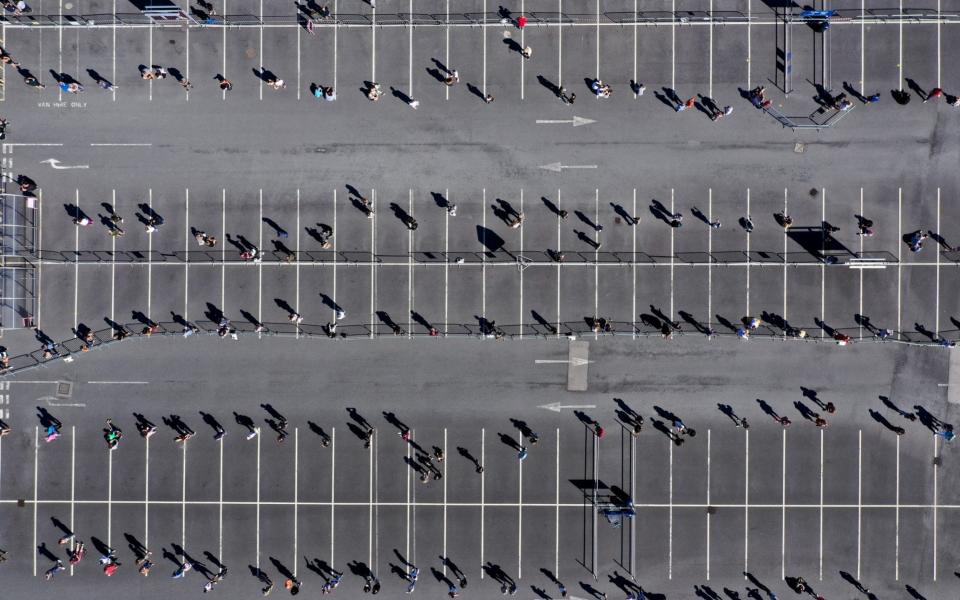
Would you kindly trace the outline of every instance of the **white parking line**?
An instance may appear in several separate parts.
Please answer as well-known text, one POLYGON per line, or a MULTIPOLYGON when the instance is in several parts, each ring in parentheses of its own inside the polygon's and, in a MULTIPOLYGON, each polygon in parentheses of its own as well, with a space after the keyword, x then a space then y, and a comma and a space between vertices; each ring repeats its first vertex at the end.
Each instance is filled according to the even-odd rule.
MULTIPOLYGON (((334 233, 331 237, 333 238, 332 247, 334 254, 334 258, 332 268, 332 297, 334 300, 334 306, 331 306, 331 323, 337 323, 337 315, 335 306, 338 306, 337 301, 337 268, 338 264, 337 255, 338 237, 336 233, 338 229, 337 219, 338 215, 337 191, 335 187, 333 197, 332 216, 334 233)), ((373 307, 370 312, 373 313, 373 307)), ((371 323, 373 322, 371 315, 371 323)))
MULTIPOLYGON (((450 215, 446 212, 444 224, 444 253, 445 259, 443 269, 444 267, 444 335, 448 333, 448 314, 449 269, 449 225, 450 215)), ((448 202, 452 202, 449 195, 449 189, 445 189, 445 196, 448 202)))
MULTIPOLYGON (((449 479, 448 476, 447 461, 442 462, 443 476, 443 535, 442 546, 443 556, 447 557, 447 487, 449 479)), ((443 429, 443 457, 449 456, 448 451, 447 428, 443 429)), ((446 564, 444 564, 444 574, 446 574, 446 564)))
MULTIPOLYGON (((39 426, 35 426, 34 457, 34 494, 33 517, 33 548, 37 548, 37 528, 38 484, 38 456, 39 426)), ((33 576, 36 577, 37 573, 37 552, 32 552, 33 558, 33 576)))
MULTIPOLYGON (((258 222, 258 247, 262 253, 264 247, 263 244, 263 190, 259 187, 258 196, 259 209, 258 222)), ((258 298, 257 319, 258 323, 262 323, 263 318, 262 314, 263 278, 262 260, 258 264, 258 298)), ((262 335, 258 333, 258 338, 262 335)))
MULTIPOLYGON (((70 529, 72 533, 75 526, 75 491, 76 471, 75 467, 76 463, 75 443, 76 439, 75 430, 75 426, 71 426, 71 480, 70 503, 70 529)), ((74 547, 75 539, 71 537, 70 545, 72 551, 74 547)), ((72 577, 74 573, 74 567, 71 563, 70 574, 72 577)))
POLYGON ((933 558, 933 581, 937 581, 937 560, 938 540, 937 536, 938 524, 938 486, 939 464, 938 436, 933 435, 933 465, 934 469, 933 478, 933 504, 932 519, 933 523, 932 528, 933 558))
MULTIPOLYGON (((339 19, 333 24, 333 89, 337 90, 337 71, 338 63, 340 60, 338 45, 340 38, 340 23, 339 19)), ((337 0, 333 0, 333 14, 337 14, 337 0)))
POLYGON ((782 478, 781 481, 781 577, 782 580, 785 576, 785 555, 786 515, 786 502, 785 498, 786 490, 786 478, 785 474, 786 468, 786 450, 787 432, 785 428, 782 431, 782 448, 781 471, 782 478))
MULTIPOLYGON (((487 251, 482 242, 481 243, 481 259, 482 281, 482 305, 481 316, 486 318, 486 251, 487 251)), ((487 231, 486 224, 487 202, 485 187, 482 190, 482 226, 484 231, 487 231)))
MULTIPOLYGON (((295 249, 296 256, 295 271, 295 310, 299 315, 300 311, 300 245, 301 223, 301 193, 300 188, 297 188, 296 195, 296 207, 297 211, 296 218, 296 226, 295 249)), ((300 327, 296 327, 295 338, 299 340, 300 334, 300 327)))
POLYGON ((298 546, 298 486, 299 464, 299 443, 298 428, 295 426, 294 433, 294 506, 293 513, 294 517, 293 532, 293 562, 294 566, 293 571, 295 577, 298 572, 299 557, 298 546))
MULTIPOLYGON (((115 308, 116 292, 115 288, 116 274, 116 237, 111 236, 111 278, 110 287, 111 291, 110 310, 110 319, 116 321, 115 308)), ((112 188, 111 199, 111 206, 116 210, 116 190, 112 188)))
POLYGON ((330 487, 330 565, 336 564, 334 552, 335 536, 335 479, 336 475, 335 470, 335 451, 336 447, 335 438, 335 427, 331 427, 331 455, 330 468, 331 472, 330 487))
POLYGON ((219 441, 219 473, 218 496, 218 556, 222 561, 223 553, 223 466, 224 448, 223 437, 219 441))
MULTIPOLYGON (((599 317, 599 265, 599 249, 601 245, 601 231, 596 231, 594 236, 597 246, 594 251, 595 255, 594 266, 594 315, 599 317)), ((595 213, 594 222, 599 225, 599 189, 595 187, 595 213)), ((598 339, 599 333, 595 331, 595 339, 598 339)))
MULTIPOLYGON (((370 223, 371 231, 371 249, 370 292, 370 338, 374 337, 375 325, 376 287, 376 263, 375 259, 376 247, 376 227, 377 217, 375 211, 370 223)), ((376 197, 376 189, 371 189, 371 201, 374 212, 377 206, 376 197)), ((336 189, 334 192, 334 200, 336 203, 336 189)))
MULTIPOLYGON (((412 319, 414 298, 413 249, 413 239, 414 231, 408 228, 408 256, 407 261, 408 283, 408 304, 407 308, 408 326, 408 338, 413 337, 412 326, 413 321, 412 319)), ((408 189, 408 211, 411 217, 414 218, 414 195, 412 189, 408 189)))
MULTIPOLYGON (((936 272, 935 295, 935 333, 939 338, 940 326, 940 262, 941 254, 943 249, 941 244, 936 243, 936 272)), ((940 187, 938 187, 936 198, 936 231, 940 236, 941 228, 941 202, 940 187)))
MULTIPOLYGON (((523 280, 524 270, 521 266, 519 269, 519 318, 518 323, 522 324, 524 321, 524 293, 523 280)), ((524 226, 522 222, 519 227, 520 231, 520 256, 523 256, 524 246, 524 226)), ((519 202, 520 206, 520 213, 523 214, 524 208, 524 193, 522 187, 520 190, 520 198, 519 202)), ((524 328, 520 326, 519 337, 522 340, 524 328)))
POLYGON ((900 542, 900 454, 900 440, 901 436, 896 436, 896 478, 895 501, 896 505, 895 512, 895 580, 899 582, 899 564, 900 542))
POLYGON ((186 531, 186 521, 185 517, 186 509, 186 458, 188 441, 185 439, 182 443, 182 473, 181 496, 181 547, 186 549, 186 543, 185 539, 186 531))
POLYGON ((149 508, 150 504, 149 495, 149 481, 150 483, 149 470, 150 463, 149 456, 149 445, 150 447, 149 436, 145 440, 144 482, 144 546, 149 548, 149 508))
MULTIPOLYGON (((487 21, 486 17, 487 13, 487 0, 483 0, 483 26, 481 30, 482 34, 482 82, 483 92, 486 97, 487 94, 487 25, 487 21)), ((486 209, 484 208, 484 213, 486 209)))
MULTIPOLYGON (((222 71, 221 73, 224 78, 227 78, 226 58, 227 38, 226 33, 227 29, 225 26, 222 30, 222 71)), ((222 14, 227 15, 227 0, 223 0, 222 14)), ((221 94, 221 99, 226 100, 226 89, 222 89, 221 94)))
MULTIPOLYGON (((600 0, 596 0, 596 29, 595 33, 596 41, 596 52, 595 75, 596 79, 600 80, 600 0)), ((599 99, 601 97, 597 94, 595 94, 595 98, 599 99)))
POLYGON ((864 17, 865 13, 865 4, 866 0, 861 0, 861 12, 860 35, 861 39, 860 46, 860 77, 859 86, 862 93, 866 93, 865 80, 865 21, 864 17))
POLYGON ((667 441, 669 452, 669 469, 668 492, 668 497, 669 507, 668 512, 669 516, 668 521, 668 579, 672 580, 673 556, 673 449, 674 443, 670 440, 667 441))
POLYGON ((261 535, 260 528, 260 510, 261 504, 260 500, 261 482, 261 471, 260 467, 261 459, 261 432, 258 426, 256 429, 256 496, 255 524, 256 534, 255 557, 255 565, 259 570, 260 566, 260 539, 261 535))
POLYGON ((226 246, 226 208, 225 210, 226 199, 225 188, 222 188, 222 206, 221 229, 221 239, 223 242, 221 245, 221 287, 220 304, 221 310, 225 310, 225 274, 226 262, 225 258, 226 246))
MULTIPOLYGON (((112 72, 111 81, 116 82, 117 78, 116 58, 117 54, 117 35, 116 0, 113 0, 112 13, 113 18, 112 29, 112 72)), ((111 89, 112 101, 116 102, 116 88, 111 89)))
POLYGON ((823 513, 824 473, 824 430, 820 428, 820 458, 819 481, 819 540, 818 544, 819 552, 819 580, 823 581, 823 513))
MULTIPOLYGON (((711 18, 708 28, 708 72, 708 96, 713 99, 713 51, 714 29, 714 23, 711 18)), ((713 15, 713 0, 709 0, 709 13, 713 15)))
MULTIPOLYGON (((259 43, 259 52, 258 56, 260 59, 260 66, 261 64, 260 72, 262 76, 262 71, 265 67, 263 37, 263 0, 260 0, 260 12, 259 43)), ((259 95, 259 100, 263 101, 263 84, 264 82, 262 77, 258 77, 259 95)))
POLYGON ((901 334, 902 328, 901 322, 902 312, 902 259, 901 255, 902 251, 902 187, 898 187, 898 216, 897 241, 897 322, 897 340, 903 339, 901 334))
MULTIPOLYGON (((821 260, 820 269, 821 278, 820 311, 820 316, 821 322, 825 322, 825 271, 826 263, 821 260)), ((822 187, 821 194, 822 209, 821 212, 821 222, 825 222, 826 218, 825 204, 826 202, 826 190, 822 187)), ((826 236, 822 236, 822 250, 825 254, 826 236)), ((826 333, 824 328, 820 327, 820 338, 824 337, 826 333)), ((787 237, 785 234, 784 239, 786 244, 787 237)))
MULTIPOLYGON (((784 260, 783 283, 783 305, 782 312, 784 320, 788 319, 787 304, 788 300, 787 283, 788 276, 787 265, 787 247, 788 237, 784 231, 784 260)), ((787 188, 784 188, 784 215, 789 215, 788 208, 788 192, 787 188)))
MULTIPOLYGON (((444 64, 449 67, 450 65, 450 0, 446 0, 445 8, 446 12, 445 44, 445 55, 444 64)), ((449 100, 450 86, 445 86, 445 100, 449 100)), ((444 574, 446 568, 444 565, 444 574)))
POLYGON ((560 459, 559 461, 560 451, 560 430, 558 426, 556 429, 556 452, 555 475, 555 559, 553 572, 558 578, 560 577, 559 568, 559 483, 560 479, 559 474, 560 459))
MULTIPOLYGON (((706 503, 709 508, 710 504, 711 472, 711 430, 707 429, 707 457, 706 464, 707 468, 706 481, 706 503)), ((710 509, 706 511, 706 580, 710 581, 710 526, 711 518, 710 509)))
POLYGON ((523 506, 522 501, 523 493, 523 460, 518 460, 518 498, 517 502, 518 518, 517 534, 518 536, 517 543, 518 557, 517 559, 518 579, 522 579, 522 541, 523 529, 522 510, 523 506))
POLYGON ((671 89, 676 91, 676 11, 676 0, 671 0, 671 16, 672 20, 671 33, 671 89))
MULTIPOLYGON (((750 315, 750 278, 751 270, 749 266, 746 270, 746 284, 745 288, 746 298, 746 315, 750 315)), ((748 266, 751 261, 750 243, 751 239, 749 233, 745 232, 746 244, 747 260, 748 266)), ((749 219, 750 213, 750 203, 751 199, 750 192, 750 188, 746 188, 746 214, 749 219)), ((786 318, 785 313, 783 318, 786 318)))
POLYGON ((859 579, 861 572, 862 524, 862 510, 863 506, 862 501, 862 430, 858 430, 858 448, 857 463, 858 467, 857 472, 857 481, 858 485, 857 494, 857 570, 857 579, 859 579))
POLYGON ((107 546, 112 548, 112 505, 113 501, 112 494, 112 477, 113 451, 109 448, 107 448, 108 458, 108 479, 107 502, 107 546))
MULTIPOLYGON (((563 86, 562 55, 563 23, 562 18, 558 20, 557 32, 558 44, 558 74, 557 76, 558 86, 563 86)), ((563 0, 558 0, 558 15, 563 15, 563 10, 562 6, 563 0)), ((560 249, 558 245, 558 252, 560 249)))
POLYGON ((183 314, 184 320, 189 320, 188 306, 189 292, 189 254, 190 242, 189 205, 189 188, 185 188, 185 208, 184 231, 185 235, 184 258, 184 297, 183 314))
MULTIPOLYGON (((746 28, 747 34, 747 88, 752 90, 752 36, 751 21, 748 19, 746 28)), ((752 16, 752 0, 747 0, 747 14, 752 16)))
MULTIPOLYGON (((480 513, 480 562, 482 566, 484 564, 485 534, 485 484, 486 468, 481 473, 481 490, 480 513)), ((485 468, 485 428, 481 428, 481 452, 480 465, 485 468)), ((484 570, 481 566, 480 573, 480 579, 484 579, 484 570)))
MULTIPOLYGON (((676 228, 671 227, 670 232, 670 309, 669 313, 672 320, 674 313, 674 294, 675 290, 674 285, 675 281, 674 277, 675 263, 675 236, 676 228)), ((670 199, 670 209, 672 214, 676 214, 674 195, 674 188, 671 188, 670 199)))
MULTIPOLYGON (((408 29, 408 96, 414 99, 413 82, 413 20, 411 17, 408 29)), ((413 15, 413 0, 408 0, 408 10, 409 14, 413 15)))
MULTIPOLYGON (((631 314, 631 321, 637 318, 637 310, 636 306, 637 296, 637 264, 636 257, 637 231, 639 227, 639 223, 634 222, 632 229, 632 253, 633 263, 631 266, 632 279, 631 314)), ((637 216, 637 203, 636 188, 633 188, 633 194, 632 211, 631 216, 637 216)), ((637 334, 637 330, 636 326, 632 326, 632 338, 636 340, 637 334)))
MULTIPOLYGON (((864 269, 859 269, 859 295, 858 314, 862 315, 864 314, 863 299, 864 269)), ((860 190, 860 206, 859 213, 862 217, 864 214, 864 197, 863 188, 861 185, 860 190)), ((866 236, 861 235, 859 241, 860 256, 863 257, 864 247, 864 237, 866 236)), ((863 332, 862 319, 858 324, 858 335, 859 339, 863 340, 863 332)), ((863 87, 861 82, 861 89, 865 89, 863 87)))
MULTIPOLYGON (((707 269, 708 289, 707 312, 707 326, 710 328, 712 316, 712 271, 713 263, 711 258, 707 269)), ((712 223, 714 218, 712 212, 712 188, 708 188, 708 219, 712 223)), ((708 256, 712 257, 712 238, 713 227, 708 227, 708 256)))
MULTIPOLYGON (((148 273, 147 292, 147 314, 148 318, 152 319, 152 257, 153 235, 148 233, 148 256, 147 269, 148 273)), ((152 194, 152 188, 148 188, 148 206, 151 211, 151 215, 147 215, 149 219, 152 218, 152 209, 153 205, 152 194)))
MULTIPOLYGON (((560 281, 561 271, 561 264, 557 261, 556 268, 557 277, 556 304, 556 312, 557 324, 556 322, 557 337, 561 336, 561 315, 560 311, 561 285, 560 281)), ((558 214, 557 221, 557 251, 561 253, 561 218, 558 214)), ((558 187, 557 194, 557 207, 559 211, 562 205, 561 200, 561 191, 558 187)))
POLYGON ((749 572, 748 563, 749 556, 748 552, 749 548, 748 544, 749 534, 749 430, 744 429, 745 443, 744 466, 745 479, 744 477, 744 569, 744 573, 749 572))
MULTIPOLYGON (((79 259, 74 262, 74 300, 73 321, 72 323, 75 327, 78 322, 78 299, 79 277, 79 259)), ((79 233, 80 227, 78 224, 75 228, 75 251, 79 257, 79 233)), ((79 194, 79 189, 75 189, 75 204, 78 216, 80 211, 79 194)))

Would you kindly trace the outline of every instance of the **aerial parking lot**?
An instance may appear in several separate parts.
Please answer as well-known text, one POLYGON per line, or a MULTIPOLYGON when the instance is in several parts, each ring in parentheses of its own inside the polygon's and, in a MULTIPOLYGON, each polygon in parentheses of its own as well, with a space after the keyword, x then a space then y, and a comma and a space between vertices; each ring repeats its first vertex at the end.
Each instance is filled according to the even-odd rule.
POLYGON ((560 598, 771 598, 799 590, 817 597, 940 598, 956 589, 951 449, 960 225, 956 163, 960 82, 949 56, 960 13, 935 0, 878 7, 852 1, 802 6, 764 0, 526 0, 512 5, 483 0, 212 1, 149 6, 128 0, 39 0, 2 21, 2 276, 0 380, 0 577, 24 596, 52 588, 90 598, 117 584, 146 597, 183 593, 362 593, 560 598))

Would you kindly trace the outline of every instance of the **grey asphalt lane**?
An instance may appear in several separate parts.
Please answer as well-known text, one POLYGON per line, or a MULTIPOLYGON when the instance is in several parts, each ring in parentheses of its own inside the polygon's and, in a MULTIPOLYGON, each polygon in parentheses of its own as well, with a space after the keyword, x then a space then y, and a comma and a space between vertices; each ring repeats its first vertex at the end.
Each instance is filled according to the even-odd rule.
MULTIPOLYGON (((338 19, 307 30, 294 24, 295 7, 276 2, 219 0, 217 11, 256 26, 4 26, 3 47, 48 87, 26 87, 14 67, 4 66, 2 113, 10 122, 0 167, 5 181, 24 173, 38 181, 36 303, 27 313, 39 330, 4 328, 2 344, 20 368, 0 379, 0 417, 14 429, 0 441, 0 543, 6 587, 16 597, 56 591, 97 598, 111 585, 147 598, 202 593, 205 572, 227 564, 230 576, 213 592, 256 597, 260 568, 280 587, 292 575, 317 594, 330 567, 345 573, 339 594, 358 595, 368 568, 391 597, 404 593, 409 564, 421 567, 416 594, 441 598, 463 570, 466 596, 491 596, 511 580, 524 596, 559 597, 558 579, 577 598, 627 595, 634 581, 653 598, 746 594, 745 570, 779 595, 789 592, 783 578, 802 576, 824 597, 856 597, 855 579, 881 597, 948 597, 954 589, 956 499, 950 444, 934 434, 953 419, 954 355, 936 342, 958 340, 956 108, 920 94, 957 85, 948 50, 959 26, 951 8, 926 0, 905 6, 906 19, 847 0, 825 35, 795 21, 790 49, 766 3, 528 0, 502 8, 531 18, 524 29, 500 21, 497 4, 478 0, 338 1, 338 19), (835 119, 830 129, 792 131, 752 106, 745 93, 760 84, 783 115, 835 119), (83 562, 46 583, 41 576, 67 549, 55 543, 70 529, 91 548, 83 562), (589 345, 585 392, 568 391, 569 333, 589 345), (67 341, 84 325, 99 333, 90 353, 75 338, 61 346, 62 359, 42 361, 36 334, 67 341), (855 99, 846 115, 817 106, 817 86, 855 99), (114 321, 138 333, 157 321, 163 333, 106 344, 114 321), (633 500, 637 516, 616 521, 597 514, 619 497, 633 500), (111 581, 102 580, 95 559, 112 546, 123 565, 111 581), (38 406, 64 422, 59 439, 45 443, 38 406), (109 417, 126 433, 117 451, 107 451, 101 435, 109 417), (151 550, 156 570, 144 580, 133 564, 140 548, 151 550), (87 86, 79 95, 59 92, 54 80, 66 74, 87 86), (765 321, 747 343, 732 334, 754 315, 765 321), (211 334, 223 315, 241 331, 237 341, 211 334), (178 415, 197 435, 176 443, 170 415, 178 415), (159 427, 147 441, 136 434, 134 411, 159 427), (282 441, 263 405, 271 405, 289 420, 282 441), (789 50, 792 90, 785 94, 777 64, 789 50), (146 82, 139 66, 166 66, 171 77, 146 82), (182 580, 169 577, 185 558, 201 564, 182 580), (915 254, 904 241, 917 230, 932 234, 915 254), (807 330, 810 341, 783 340, 787 324, 807 330), (672 442, 675 416, 697 432, 672 442), (683 327, 670 341, 655 334, 666 320, 683 327), (335 87, 335 103, 313 97, 316 84, 335 87), (265 69, 287 84, 275 91, 256 75, 265 69), (630 436, 630 409, 645 418, 642 433, 630 436), (594 78, 613 87, 610 99, 591 94, 594 78), (591 332, 596 318, 608 319, 616 336, 591 332), (383 85, 383 99, 365 99, 366 81, 383 85), (872 236, 858 235, 857 214, 874 222, 872 236), (874 327, 895 331, 891 343, 874 343, 874 327), (184 339, 181 320, 199 323, 202 331, 184 339), (197 231, 218 238, 213 248, 197 245, 197 231), (96 87, 95 74, 119 86, 111 93, 96 87), (710 121, 711 102, 734 112, 710 121), (853 338, 849 347, 830 342, 835 330, 853 338), (878 104, 861 103, 857 92, 882 94, 878 104), (501 342, 484 333, 491 322, 507 335, 501 342), (462 80, 449 88, 441 80, 454 68, 462 80), (558 99, 559 87, 578 96, 571 106, 558 99), (891 94, 903 88, 913 99, 899 106, 891 94), (697 106, 677 113, 674 103, 693 97, 697 106), (412 429, 406 442, 389 413, 412 429), (433 469, 443 476, 422 484, 419 473, 433 469), (720 404, 750 424, 738 429, 720 404), (109 236, 114 212, 125 235, 109 236), (789 231, 776 222, 777 212, 793 218, 789 231), (815 428, 812 413, 827 417, 829 428, 815 428), (262 261, 241 259, 254 246, 262 261), (218 441, 211 419, 227 429, 218 441)), ((88 0, 63 4, 64 13, 109 15, 134 9, 88 0)), ((37 0, 34 14, 59 14, 60 4, 37 0)))

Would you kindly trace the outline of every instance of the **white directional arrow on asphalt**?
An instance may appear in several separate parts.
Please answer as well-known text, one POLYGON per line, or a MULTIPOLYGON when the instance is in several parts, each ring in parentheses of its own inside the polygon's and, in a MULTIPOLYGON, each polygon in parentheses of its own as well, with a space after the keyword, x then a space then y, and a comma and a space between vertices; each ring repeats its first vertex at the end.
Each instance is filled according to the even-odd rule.
POLYGON ((563 405, 557 402, 547 404, 538 406, 538 408, 546 409, 555 412, 561 412, 561 409, 592 409, 596 408, 596 405, 563 405))
POLYGON ((534 363, 538 364, 571 364, 575 366, 584 366, 590 363, 591 361, 578 357, 574 357, 574 358, 570 360, 554 359, 536 359, 534 363))
POLYGON ((599 167, 596 165, 563 165, 559 162, 556 162, 545 165, 540 166, 541 169, 557 172, 561 172, 566 169, 596 169, 599 167))
POLYGON ((60 161, 56 159, 51 158, 39 162, 44 163, 49 163, 52 168, 57 169, 88 169, 90 165, 60 165, 60 161))
POLYGON ((575 116, 571 119, 558 120, 544 119, 535 120, 537 124, 571 124, 575 127, 595 123, 596 120, 575 116))

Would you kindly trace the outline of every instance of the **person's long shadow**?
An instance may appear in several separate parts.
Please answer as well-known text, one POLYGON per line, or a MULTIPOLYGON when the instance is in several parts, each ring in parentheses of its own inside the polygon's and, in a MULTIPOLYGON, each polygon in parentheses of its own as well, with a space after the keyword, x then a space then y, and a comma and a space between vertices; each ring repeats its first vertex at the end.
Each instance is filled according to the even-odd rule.
POLYGON ((695 585, 694 587, 695 595, 703 600, 721 600, 721 598, 713 589, 708 586, 704 585, 695 585))
POLYGON ((926 600, 925 596, 919 593, 915 588, 908 584, 906 584, 905 587, 906 590, 914 600, 926 600))
POLYGON ((902 434, 904 431, 902 427, 895 426, 888 421, 884 416, 873 409, 867 409, 872 418, 879 423, 884 426, 889 430, 898 434, 902 434))
POLYGON ((844 81, 842 84, 842 88, 849 94, 855 98, 862 103, 866 103, 866 98, 863 93, 855 88, 848 82, 844 81))
POLYGON ((936 334, 932 331, 928 329, 923 325, 919 323, 915 323, 914 328, 918 333, 926 337, 931 341, 936 341, 936 334))
POLYGON ((274 81, 278 79, 274 73, 265 67, 261 66, 259 70, 256 68, 252 68, 252 71, 255 76, 264 82, 274 81))
POLYGON ((469 92, 485 102, 486 102, 486 97, 482 90, 473 83, 467 82, 466 86, 469 92))
POLYGON ((381 322, 391 328, 395 328, 399 325, 392 319, 388 313, 382 310, 378 310, 375 314, 381 322))
POLYGON ((123 534, 126 541, 127 541, 128 547, 135 556, 137 560, 144 558, 147 553, 147 549, 141 541, 132 534, 126 532, 123 534))
POLYGON ((921 423, 934 433, 936 433, 943 424, 942 421, 920 405, 915 405, 914 408, 921 423))
POLYGON ((290 579, 294 579, 294 576, 290 569, 278 559, 272 556, 268 558, 274 566, 281 575, 285 578, 290 579))
POLYGON ((661 93, 655 90, 653 92, 654 97, 670 108, 671 110, 676 111, 676 103, 672 102, 666 95, 661 93))
POLYGON ((558 217, 561 216, 561 212, 555 203, 546 197, 541 195, 541 200, 548 210, 558 217))
POLYGON ((919 85, 914 79, 907 77, 905 80, 909 89, 915 93, 923 100, 927 100, 928 96, 927 92, 922 88, 919 85))
POLYGON ((37 546, 37 551, 39 555, 45 557, 53 562, 60 560, 46 545, 46 541, 37 546))
POLYGON ((511 436, 507 434, 501 433, 497 433, 502 443, 515 450, 520 451, 522 450, 522 446, 516 439, 511 436))
POLYGON ((415 311, 411 311, 411 319, 416 323, 428 330, 433 328, 432 324, 422 316, 419 312, 415 311))
POLYGON ((203 411, 198 411, 202 418, 203 422, 212 428, 215 432, 219 432, 222 428, 222 426, 216 418, 212 415, 203 411))
POLYGON ((523 47, 512 38, 504 38, 503 43, 507 46, 508 50, 513 52, 522 53, 523 47))
POLYGON ((445 82, 446 76, 437 69, 432 67, 428 67, 424 69, 429 75, 439 82, 445 82))
POLYGON ((578 218, 579 220, 592 229, 596 230, 598 225, 586 215, 586 214, 579 210, 575 210, 574 213, 578 218))
POLYGON ((362 441, 366 441, 367 437, 367 430, 364 430, 354 423, 348 422, 347 424, 348 428, 356 437, 362 441))
POLYGON ((311 559, 307 556, 303 556, 304 563, 306 568, 319 576, 324 579, 325 582, 328 582, 329 580, 326 574, 321 567, 317 564, 316 559, 311 559))
POLYGON ((590 584, 586 582, 580 581, 579 586, 589 595, 597 600, 605 600, 606 595, 599 590, 594 587, 590 584))
POLYGON ((537 77, 538 82, 544 87, 550 91, 552 95, 559 96, 560 94, 560 87, 545 77, 541 74, 538 74, 537 77))
POLYGON ((556 332, 556 327, 545 319, 542 315, 535 310, 531 310, 531 317, 540 325, 549 331, 550 333, 555 334, 556 332))
POLYGON ((802 417, 812 422, 816 420, 816 413, 805 404, 799 400, 794 402, 794 406, 798 411, 802 417))
POLYGON ((392 95, 396 98, 402 101, 407 104, 410 104, 413 100, 413 98, 404 92, 398 89, 391 86, 390 89, 392 95))
POLYGON ((642 324, 647 327, 658 330, 662 329, 664 325, 659 318, 655 316, 648 313, 642 313, 639 317, 642 324))
POLYGON ((836 330, 817 317, 815 317, 814 321, 816 325, 822 329, 828 336, 832 337, 836 332, 836 330))
POLYGON ((531 584, 530 589, 536 596, 542 600, 551 600, 551 596, 543 589, 538 587, 535 585, 531 584))
POLYGON ((700 220, 707 225, 711 225, 711 221, 709 219, 700 209, 695 206, 691 208, 691 214, 695 217, 700 220))
POLYGON ((672 223, 668 215, 657 204, 653 204, 648 207, 650 212, 655 218, 660 220, 666 224, 672 227, 672 223))
POLYGON ((678 315, 686 322, 694 327, 699 333, 705 334, 709 333, 708 328, 697 320, 693 315, 685 311, 680 310, 682 311, 678 311, 678 315))
POLYGON ((250 323, 256 327, 259 327, 262 323, 251 313, 242 308, 240 312, 242 317, 243 317, 250 323))
POLYGON ((892 410, 896 412, 905 418, 911 421, 916 421, 917 419, 916 415, 908 412, 900 408, 890 400, 887 396, 883 395, 879 395, 878 397, 883 405, 892 410))
POLYGON ((434 577, 439 583, 443 583, 449 587, 455 585, 449 578, 436 568, 431 566, 431 572, 434 577))

